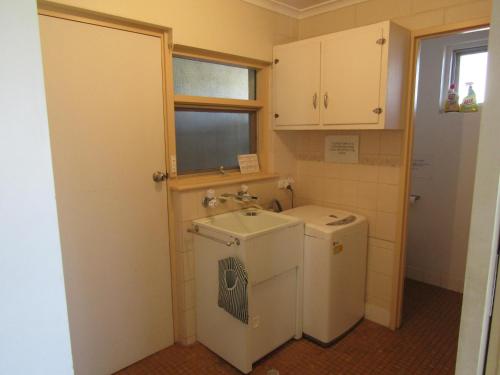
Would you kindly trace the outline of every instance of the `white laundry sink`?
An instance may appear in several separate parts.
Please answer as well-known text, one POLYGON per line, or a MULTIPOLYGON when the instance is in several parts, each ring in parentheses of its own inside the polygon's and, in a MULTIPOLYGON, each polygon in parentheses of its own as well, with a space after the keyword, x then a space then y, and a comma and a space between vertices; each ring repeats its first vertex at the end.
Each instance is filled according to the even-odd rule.
POLYGON ((200 227, 217 231, 240 239, 240 240, 262 235, 271 231, 290 226, 294 226, 302 221, 297 218, 259 209, 247 209, 238 211, 232 212, 197 220, 194 223, 200 227))
MULTIPOLYGON (((252 369, 252 364, 292 338, 300 338, 302 334, 302 274, 304 227, 303 220, 263 210, 248 209, 196 220, 192 224, 193 242, 195 253, 195 265, 197 340, 243 372, 248 374, 252 369), (239 263, 243 265, 246 276, 246 294, 236 294, 247 302, 248 310, 248 322, 240 321, 218 305, 219 293, 226 293, 223 278, 228 272, 219 264, 235 257, 239 263)), ((231 302, 231 306, 240 306, 246 302, 239 300, 231 302)))

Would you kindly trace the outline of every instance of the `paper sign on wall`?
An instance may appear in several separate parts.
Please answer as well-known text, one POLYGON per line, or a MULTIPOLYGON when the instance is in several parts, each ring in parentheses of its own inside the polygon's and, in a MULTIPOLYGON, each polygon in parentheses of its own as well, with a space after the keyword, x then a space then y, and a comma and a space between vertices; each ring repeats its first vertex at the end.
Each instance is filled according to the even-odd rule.
POLYGON ((433 171, 433 155, 427 154, 414 154, 412 161, 412 177, 415 178, 428 179, 432 179, 433 171))
POLYGON ((238 155, 238 160, 241 173, 241 174, 258 173, 260 170, 259 165, 258 158, 256 154, 246 154, 242 155, 238 155))
POLYGON ((325 137, 325 161, 329 162, 342 163, 358 163, 359 159, 359 135, 333 135, 325 137))

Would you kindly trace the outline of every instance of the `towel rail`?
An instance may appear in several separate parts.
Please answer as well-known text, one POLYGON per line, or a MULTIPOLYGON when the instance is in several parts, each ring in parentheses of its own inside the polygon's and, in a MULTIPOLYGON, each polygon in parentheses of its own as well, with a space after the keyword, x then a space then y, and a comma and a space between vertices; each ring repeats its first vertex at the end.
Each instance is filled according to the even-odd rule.
POLYGON ((196 224, 193 228, 189 228, 188 227, 187 232, 198 235, 205 238, 212 240, 230 247, 234 245, 239 246, 241 241, 237 238, 235 238, 231 241, 225 241, 215 237, 205 234, 199 232, 199 228, 196 224))

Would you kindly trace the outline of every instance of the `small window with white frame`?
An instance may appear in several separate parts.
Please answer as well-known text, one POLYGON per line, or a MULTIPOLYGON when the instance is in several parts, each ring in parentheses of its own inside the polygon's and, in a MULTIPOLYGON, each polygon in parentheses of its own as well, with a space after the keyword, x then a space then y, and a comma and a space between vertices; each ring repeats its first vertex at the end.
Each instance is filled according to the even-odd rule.
POLYGON ((486 81, 487 65, 487 59, 488 53, 486 44, 480 46, 455 49, 452 55, 452 61, 450 83, 454 83, 459 97, 460 104, 468 92, 468 87, 472 84, 473 89, 476 94, 477 102, 479 104, 484 102, 486 81))
POLYGON ((173 60, 175 115, 175 132, 178 175, 186 175, 218 171, 222 168, 226 171, 238 170, 238 155, 257 153, 259 111, 263 108, 257 96, 257 77, 259 69, 224 61, 219 61, 201 57, 174 53, 173 60))

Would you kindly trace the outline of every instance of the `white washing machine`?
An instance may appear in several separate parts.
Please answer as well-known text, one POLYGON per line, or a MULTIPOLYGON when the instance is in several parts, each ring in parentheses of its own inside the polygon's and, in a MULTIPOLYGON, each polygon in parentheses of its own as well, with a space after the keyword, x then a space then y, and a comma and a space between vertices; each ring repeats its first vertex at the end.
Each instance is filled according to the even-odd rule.
POLYGON ((305 222, 304 261, 303 330, 305 335, 324 345, 329 345, 340 339, 352 329, 364 317, 366 276, 368 223, 363 216, 341 210, 309 205, 284 211, 283 214, 300 218, 305 222))

